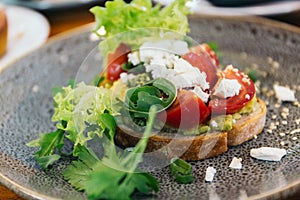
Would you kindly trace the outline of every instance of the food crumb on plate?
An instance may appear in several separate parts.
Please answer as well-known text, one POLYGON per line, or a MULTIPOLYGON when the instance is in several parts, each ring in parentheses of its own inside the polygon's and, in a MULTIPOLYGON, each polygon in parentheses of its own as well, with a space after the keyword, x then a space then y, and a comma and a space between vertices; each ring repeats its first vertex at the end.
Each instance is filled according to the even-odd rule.
POLYGON ((242 169, 242 162, 241 164, 242 158, 233 157, 233 158, 229 166, 230 168, 235 169, 242 169))
POLYGON ((286 155, 286 153, 287 153, 285 149, 269 147, 259 147, 261 148, 254 149, 254 148, 250 150, 250 156, 257 159, 261 160, 272 161, 280 161, 282 157, 286 155))
POLYGON ((278 85, 274 85, 273 88, 274 88, 275 94, 278 100, 282 102, 292 102, 296 100, 295 96, 294 91, 287 87, 282 86, 278 85))
POLYGON ((208 167, 206 170, 205 181, 210 182, 212 182, 216 173, 216 169, 213 167, 208 167))

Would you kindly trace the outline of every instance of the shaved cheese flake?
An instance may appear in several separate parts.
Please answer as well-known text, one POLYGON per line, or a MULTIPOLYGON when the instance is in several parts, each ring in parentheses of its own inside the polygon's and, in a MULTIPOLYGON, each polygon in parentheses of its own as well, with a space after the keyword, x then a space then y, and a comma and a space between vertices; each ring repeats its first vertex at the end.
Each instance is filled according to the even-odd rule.
POLYGON ((252 149, 250 151, 250 156, 257 159, 261 160, 272 161, 280 161, 282 157, 286 155, 287 151, 284 149, 268 147, 260 147, 262 148, 252 149))
POLYGON ((294 91, 293 91, 289 88, 277 85, 275 85, 273 86, 275 93, 276 97, 281 101, 283 101, 292 102, 296 100, 295 96, 294 91))
POLYGON ((206 170, 205 181, 212 182, 214 177, 216 173, 216 169, 213 167, 208 167, 206 170))
POLYGON ((242 169, 242 164, 241 163, 242 159, 241 158, 233 157, 233 158, 229 166, 230 168, 237 169, 242 169))

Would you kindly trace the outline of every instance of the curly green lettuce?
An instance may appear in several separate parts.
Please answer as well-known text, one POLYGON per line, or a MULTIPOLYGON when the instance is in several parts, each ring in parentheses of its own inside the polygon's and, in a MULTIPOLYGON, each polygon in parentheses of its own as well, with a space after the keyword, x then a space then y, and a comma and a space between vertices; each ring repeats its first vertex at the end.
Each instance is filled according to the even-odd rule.
POLYGON ((65 137, 74 142, 75 146, 78 144, 85 145, 88 140, 92 139, 96 135, 102 137, 103 130, 103 125, 99 119, 100 115, 106 112, 113 114, 114 112, 111 106, 112 105, 111 90, 94 86, 88 85, 84 83, 79 83, 73 90, 70 86, 62 88, 62 92, 57 93, 54 97, 54 106, 55 104, 54 113, 52 119, 53 122, 57 122, 57 128, 63 130, 69 134, 65 137), (68 125, 64 126, 63 122, 66 121, 68 125))
POLYGON ((133 47, 137 44, 141 44, 141 39, 145 38, 149 36, 154 37, 160 34, 162 29, 176 32, 180 35, 185 35, 189 30, 187 14, 189 13, 189 9, 186 5, 187 0, 176 0, 168 6, 162 7, 159 3, 153 6, 151 0, 132 0, 130 4, 128 4, 122 0, 117 0, 113 1, 106 1, 105 7, 95 6, 89 10, 94 14, 96 23, 93 31, 97 34, 101 30, 105 29, 105 34, 100 35, 106 38, 100 44, 100 50, 104 57, 105 58, 108 53, 114 51, 121 41, 133 47), (150 32, 148 28, 152 28, 150 32))

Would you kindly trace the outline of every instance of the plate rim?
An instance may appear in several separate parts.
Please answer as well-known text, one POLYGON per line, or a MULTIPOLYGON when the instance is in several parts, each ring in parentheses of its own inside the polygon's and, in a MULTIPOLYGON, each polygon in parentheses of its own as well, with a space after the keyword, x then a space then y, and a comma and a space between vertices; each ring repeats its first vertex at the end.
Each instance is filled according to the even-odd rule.
MULTIPOLYGON (((21 11, 24 13, 30 13, 30 15, 34 15, 34 16, 39 18, 39 19, 43 24, 45 33, 44 37, 46 38, 42 42, 35 47, 18 54, 10 57, 3 63, 0 62, 0 68, 0 73, 4 70, 9 66, 13 64, 17 61, 29 54, 34 52, 34 51, 38 49, 46 43, 49 37, 50 33, 50 23, 49 21, 45 16, 38 12, 29 8, 13 5, 3 5, 4 10, 10 12, 11 13, 19 11, 21 11)), ((10 51, 9 50, 8 48, 11 41, 9 39, 9 31, 11 26, 16 26, 14 25, 9 24, 10 18, 11 17, 7 12, 8 28, 8 37, 6 53, 10 51)), ((4 58, 7 59, 6 54, 4 54, 1 58, 0 56, 0 61, 4 58)))
MULTIPOLYGON (((245 22, 254 23, 267 26, 276 28, 278 29, 290 31, 300 35, 300 29, 299 27, 282 22, 257 16, 228 16, 212 15, 200 14, 196 13, 189 16, 192 19, 196 18, 215 19, 230 21, 240 22, 245 23, 245 22)), ((23 56, 17 59, 1 70, 0 69, 0 74, 4 72, 8 67, 13 65, 20 60, 25 59, 30 54, 37 53, 39 49, 48 47, 55 43, 65 39, 86 33, 92 28, 95 23, 96 22, 92 22, 82 26, 77 27, 56 35, 50 38, 40 47, 29 52, 23 56)), ((14 192, 20 196, 25 198, 44 199, 51 199, 55 200, 58 198, 49 197, 37 192, 27 188, 17 183, 8 177, 0 171, 0 183, 7 187, 14 192)), ((248 197, 250 199, 256 199, 276 197, 278 195, 283 194, 292 190, 296 191, 296 190, 300 188, 300 179, 298 179, 283 187, 277 189, 273 189, 259 194, 248 197)))

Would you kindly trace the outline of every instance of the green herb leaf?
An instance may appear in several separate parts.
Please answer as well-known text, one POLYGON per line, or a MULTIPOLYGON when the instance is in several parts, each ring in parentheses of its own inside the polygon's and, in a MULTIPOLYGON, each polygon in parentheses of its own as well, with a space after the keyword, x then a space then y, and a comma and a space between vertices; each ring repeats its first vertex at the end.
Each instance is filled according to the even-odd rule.
POLYGON ((254 69, 248 68, 247 70, 246 68, 247 74, 252 81, 255 82, 258 80, 259 76, 259 75, 258 71, 254 69))
POLYGON ((166 79, 162 78, 157 78, 152 81, 147 83, 143 86, 139 87, 135 87, 128 90, 126 94, 126 100, 125 102, 128 107, 136 111, 147 112, 148 112, 152 104, 153 105, 159 105, 163 108, 160 111, 168 108, 175 100, 177 95, 177 91, 176 88, 173 83, 172 83, 166 79))
POLYGON ((175 101, 177 94, 177 90, 173 83, 172 83, 166 79, 162 78, 157 78, 147 83, 142 86, 138 86, 127 90, 125 101, 125 105, 129 111, 130 115, 137 124, 144 124, 148 117, 148 112, 152 105, 156 105, 159 108, 158 111, 159 112, 168 108, 175 101))
POLYGON ((190 164, 183 160, 179 158, 173 158, 172 160, 171 158, 170 170, 172 175, 174 176, 175 180, 179 183, 185 184, 190 183, 194 181, 194 177, 192 174, 192 168, 190 164))
POLYGON ((153 81, 153 86, 161 90, 166 96, 163 100, 164 103, 162 105, 164 109, 168 108, 175 100, 177 95, 177 90, 174 84, 166 79, 162 78, 158 78, 154 80, 153 81))
POLYGON ((44 156, 35 155, 35 159, 38 163, 43 169, 47 169, 49 166, 53 164, 60 159, 61 156, 57 154, 52 154, 54 155, 44 156))
POLYGON ((109 138, 109 140, 113 140, 116 128, 116 126, 117 126, 113 116, 107 113, 104 113, 99 116, 100 121, 102 124, 103 128, 108 130, 109 138))
POLYGON ((66 180, 74 187, 78 190, 84 190, 87 184, 89 175, 93 170, 94 167, 99 160, 92 150, 91 150, 84 146, 78 145, 78 161, 73 161, 71 165, 68 166, 66 170, 63 171, 63 175, 66 180))
MULTIPOLYGON (((142 160, 142 155, 146 147, 148 139, 151 134, 155 116, 157 109, 152 107, 150 110, 149 120, 143 138, 138 143, 132 152, 128 154, 127 152, 121 155, 117 154, 116 151, 109 151, 105 150, 105 155, 100 161, 91 150, 83 146, 79 146, 78 161, 73 161, 71 165, 65 170, 63 174, 70 184, 72 184, 76 189, 85 191, 87 195, 88 199, 118 199, 121 195, 123 199, 129 199, 135 190, 137 190, 143 193, 147 194, 152 190, 157 192, 159 188, 159 185, 156 179, 151 175, 137 169, 138 165, 142 160)), ((101 120, 106 127, 106 130, 114 131, 116 127, 112 120, 115 119, 107 114, 101 115, 101 120)), ((113 143, 113 139, 108 138, 108 140, 104 140, 104 149, 108 148, 110 149, 115 148, 115 144, 113 143)))
POLYGON ((205 43, 216 53, 216 56, 220 59, 222 56, 221 52, 219 48, 219 46, 217 42, 207 42, 209 43, 205 43))
POLYGON ((39 138, 28 143, 27 145, 31 147, 40 147, 40 151, 39 149, 35 154, 35 158, 41 167, 45 169, 50 165, 51 165, 58 160, 59 160, 60 156, 56 154, 54 154, 56 149, 60 150, 64 144, 64 131, 60 129, 59 129, 54 132, 52 132, 45 134, 40 134, 39 138))

